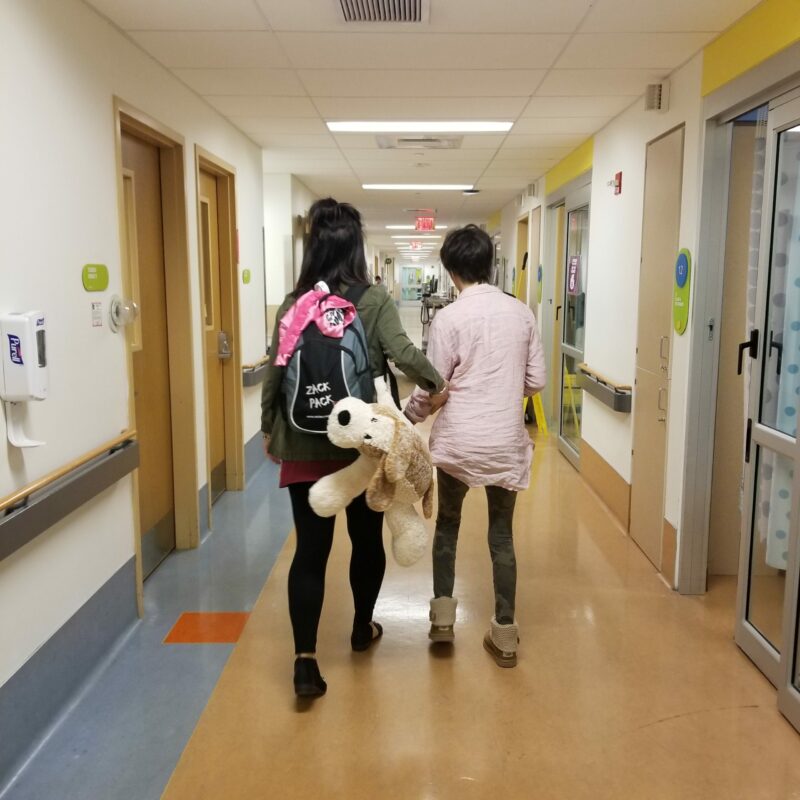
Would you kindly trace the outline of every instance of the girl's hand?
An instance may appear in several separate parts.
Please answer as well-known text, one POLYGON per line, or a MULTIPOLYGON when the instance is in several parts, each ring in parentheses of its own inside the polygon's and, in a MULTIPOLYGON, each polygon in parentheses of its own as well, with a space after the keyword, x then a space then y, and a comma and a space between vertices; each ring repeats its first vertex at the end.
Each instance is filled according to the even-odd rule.
POLYGON ((429 395, 431 409, 431 413, 434 413, 444 406, 449 398, 449 385, 446 384, 443 390, 438 393, 429 395))
POLYGON ((269 449, 271 438, 269 435, 265 434, 263 436, 263 445, 265 457, 273 463, 276 464, 280 464, 280 460, 275 457, 269 453, 269 449))

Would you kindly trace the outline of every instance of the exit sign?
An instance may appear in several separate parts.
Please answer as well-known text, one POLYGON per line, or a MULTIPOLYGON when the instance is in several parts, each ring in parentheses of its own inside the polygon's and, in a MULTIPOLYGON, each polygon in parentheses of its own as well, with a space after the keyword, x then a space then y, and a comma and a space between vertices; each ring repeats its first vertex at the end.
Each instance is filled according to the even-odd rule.
POLYGON ((422 242, 420 241, 413 241, 412 240, 410 249, 413 251, 418 251, 422 249, 422 242))
POLYGON ((416 217, 416 222, 415 231, 422 231, 426 232, 435 230, 435 218, 427 216, 416 217))

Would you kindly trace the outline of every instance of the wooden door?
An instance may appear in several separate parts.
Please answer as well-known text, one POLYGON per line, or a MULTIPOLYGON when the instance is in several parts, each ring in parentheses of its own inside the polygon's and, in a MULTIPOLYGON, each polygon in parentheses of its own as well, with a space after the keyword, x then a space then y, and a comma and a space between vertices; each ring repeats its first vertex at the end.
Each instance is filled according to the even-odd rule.
POLYGON ((226 459, 224 367, 230 356, 230 337, 223 327, 220 244, 220 209, 217 177, 201 167, 199 188, 200 226, 200 241, 204 288, 205 340, 206 358, 209 441, 210 487, 211 502, 215 501, 226 490, 226 459))
POLYGON ((634 429, 631 498, 631 535, 657 569, 661 570, 661 550, 664 519, 664 497, 666 454, 667 399, 669 395, 670 357, 672 324, 671 311, 675 263, 678 252, 681 198, 684 132, 681 128, 649 144, 647 148, 638 315, 637 356, 633 425, 634 429))
POLYGON ((523 302, 527 303, 528 293, 528 275, 530 271, 530 259, 525 260, 528 255, 528 232, 529 228, 527 215, 526 217, 518 221, 517 232, 515 285, 514 290, 517 298, 523 302), (523 273, 523 264, 527 265, 523 273))
POLYGON ((744 377, 738 374, 737 359, 739 343, 746 338, 747 312, 747 287, 751 224, 751 209, 756 125, 751 123, 733 125, 722 313, 720 329, 720 350, 714 440, 714 453, 709 530, 708 575, 738 575, 740 533, 742 525, 741 516, 745 421, 744 377))
POLYGON ((132 356, 136 426, 140 451, 139 490, 140 531, 143 575, 147 577, 175 546, 175 513, 173 471, 173 453, 164 243, 160 149, 128 133, 122 133, 122 164, 125 171, 126 190, 124 194, 126 206, 125 213, 127 241, 135 244, 140 320, 132 356))
POLYGON ((538 274, 540 262, 541 206, 532 211, 530 216, 529 237, 529 242, 528 277, 526 282, 528 287, 528 304, 538 317, 538 274))

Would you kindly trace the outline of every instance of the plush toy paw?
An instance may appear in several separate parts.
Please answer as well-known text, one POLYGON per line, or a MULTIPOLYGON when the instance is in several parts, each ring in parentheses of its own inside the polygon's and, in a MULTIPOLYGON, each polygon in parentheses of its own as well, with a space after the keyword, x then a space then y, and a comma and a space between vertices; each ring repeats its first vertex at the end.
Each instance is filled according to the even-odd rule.
POLYGON ((424 523, 412 505, 406 504, 394 504, 385 513, 385 518, 392 535, 392 550, 395 561, 402 566, 410 566, 417 562, 428 549, 428 535, 424 523))
POLYGON ((352 499, 347 489, 342 487, 339 479, 335 477, 335 473, 318 480, 311 488, 309 492, 309 503, 314 513, 321 517, 330 517, 334 516, 347 506, 352 499))

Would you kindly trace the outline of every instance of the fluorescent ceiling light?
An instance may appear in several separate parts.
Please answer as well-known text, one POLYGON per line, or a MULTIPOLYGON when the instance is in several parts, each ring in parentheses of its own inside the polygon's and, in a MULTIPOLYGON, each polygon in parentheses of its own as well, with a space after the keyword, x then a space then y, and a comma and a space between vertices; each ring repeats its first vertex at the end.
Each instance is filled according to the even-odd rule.
POLYGON ((410 191, 468 191, 473 188, 472 184, 362 184, 363 190, 387 190, 410 191))
MULTIPOLYGON (((384 227, 388 230, 416 230, 416 226, 412 224, 405 224, 403 225, 387 225, 384 227)), ((448 225, 435 225, 435 230, 444 230, 448 229, 448 225)))
POLYGON ((390 236, 393 239, 398 239, 402 240, 404 239, 413 240, 440 239, 443 237, 441 235, 433 234, 408 235, 404 234, 399 235, 395 234, 390 236))
POLYGON ((326 123, 328 128, 331 132, 344 133, 497 133, 507 133, 513 126, 513 121, 451 121, 330 121, 326 123))

